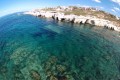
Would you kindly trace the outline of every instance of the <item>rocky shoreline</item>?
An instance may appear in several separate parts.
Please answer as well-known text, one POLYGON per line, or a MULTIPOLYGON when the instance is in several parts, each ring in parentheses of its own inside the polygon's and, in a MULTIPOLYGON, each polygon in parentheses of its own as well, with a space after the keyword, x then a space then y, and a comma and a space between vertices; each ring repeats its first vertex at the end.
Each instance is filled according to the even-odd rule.
POLYGON ((115 25, 114 24, 113 22, 108 20, 97 18, 96 16, 92 16, 88 15, 86 16, 80 15, 80 16, 72 14, 68 15, 65 15, 64 13, 57 11, 52 11, 38 10, 40 11, 36 10, 32 10, 34 11, 28 11, 23 13, 26 14, 27 14, 39 17, 52 18, 55 20, 62 21, 71 22, 72 23, 85 24, 89 24, 97 26, 102 26, 111 30, 114 30, 120 32, 120 27, 115 25))

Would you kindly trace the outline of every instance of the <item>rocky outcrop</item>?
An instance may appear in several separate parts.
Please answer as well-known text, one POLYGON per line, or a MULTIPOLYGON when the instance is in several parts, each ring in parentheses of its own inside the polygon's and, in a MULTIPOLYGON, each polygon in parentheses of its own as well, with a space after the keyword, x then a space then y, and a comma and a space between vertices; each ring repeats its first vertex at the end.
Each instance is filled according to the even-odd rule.
POLYGON ((63 14, 65 13, 54 11, 45 11, 42 10, 38 11, 29 11, 24 13, 24 14, 28 14, 39 17, 52 18, 59 21, 65 21, 74 23, 83 24, 89 24, 98 26, 102 26, 112 30, 119 31, 120 31, 119 27, 114 25, 111 21, 103 19, 96 18, 95 16, 81 16, 83 15, 78 16, 73 14, 67 15, 63 14))

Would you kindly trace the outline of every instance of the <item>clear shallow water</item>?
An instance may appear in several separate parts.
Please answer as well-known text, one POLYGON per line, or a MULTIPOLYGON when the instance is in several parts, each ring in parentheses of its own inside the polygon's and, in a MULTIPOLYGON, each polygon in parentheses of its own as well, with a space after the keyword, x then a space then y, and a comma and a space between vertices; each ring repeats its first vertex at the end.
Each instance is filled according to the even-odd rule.
POLYGON ((117 32, 112 31, 88 25, 80 25, 61 22, 57 22, 50 19, 43 19, 28 15, 24 15, 20 13, 17 13, 0 18, 0 80, 119 80, 120 78, 120 42, 119 33, 117 32))

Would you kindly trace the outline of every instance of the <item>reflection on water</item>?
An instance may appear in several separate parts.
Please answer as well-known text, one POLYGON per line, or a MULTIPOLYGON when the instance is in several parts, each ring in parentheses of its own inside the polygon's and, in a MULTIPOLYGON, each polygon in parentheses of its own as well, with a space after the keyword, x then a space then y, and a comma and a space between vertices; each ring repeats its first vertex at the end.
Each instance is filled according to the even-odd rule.
POLYGON ((119 60, 120 52, 120 40, 118 32, 116 32, 89 25, 80 25, 67 23, 59 22, 48 19, 40 19, 32 16, 19 14, 20 15, 14 14, 6 16, 0 19, 0 80, 119 80, 120 78, 120 58, 119 60))

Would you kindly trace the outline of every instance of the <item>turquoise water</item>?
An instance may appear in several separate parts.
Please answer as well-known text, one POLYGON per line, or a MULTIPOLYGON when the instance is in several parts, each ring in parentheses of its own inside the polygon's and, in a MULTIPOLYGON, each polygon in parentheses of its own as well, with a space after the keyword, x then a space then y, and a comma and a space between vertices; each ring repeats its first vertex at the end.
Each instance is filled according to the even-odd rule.
POLYGON ((117 32, 94 26, 86 25, 71 24, 71 23, 58 22, 51 19, 39 18, 33 16, 27 15, 25 15, 21 13, 17 13, 15 14, 7 15, 7 16, 0 18, 0 80, 120 80, 120 43, 119 33, 117 32))

